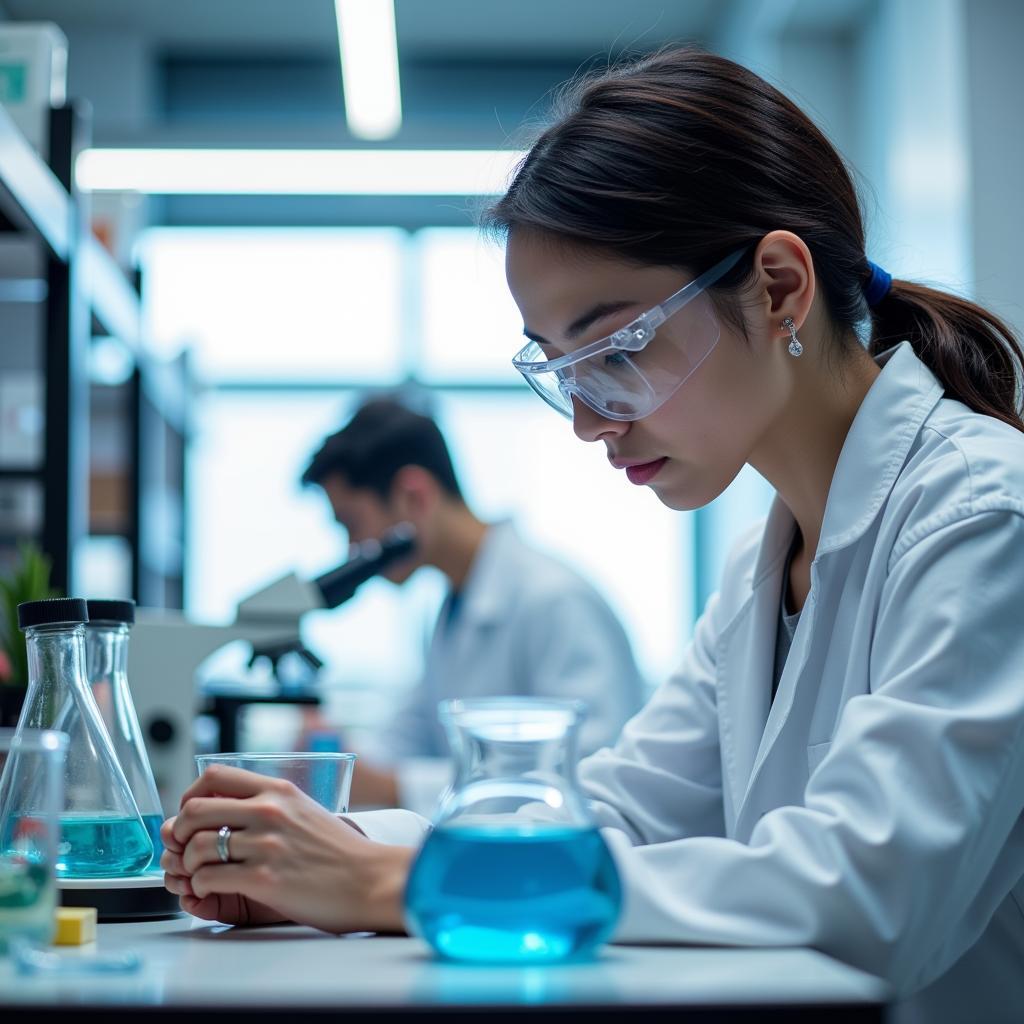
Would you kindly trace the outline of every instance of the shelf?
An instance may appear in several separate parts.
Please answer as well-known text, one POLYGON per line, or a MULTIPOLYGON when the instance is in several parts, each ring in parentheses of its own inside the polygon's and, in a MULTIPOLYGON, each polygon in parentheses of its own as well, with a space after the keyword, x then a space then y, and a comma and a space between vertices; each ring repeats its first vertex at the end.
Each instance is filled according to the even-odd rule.
POLYGON ((164 527, 147 514, 147 501, 154 489, 167 489, 175 501, 183 504, 185 451, 189 439, 192 386, 186 357, 167 363, 153 357, 143 340, 141 302, 137 285, 92 234, 86 223, 86 208, 72 187, 75 154, 88 134, 86 106, 71 105, 51 111, 49 164, 29 145, 7 113, 0 107, 0 235, 14 243, 12 251, 24 242, 35 255, 25 265, 5 264, 0 282, 0 303, 38 305, 38 355, 30 360, 45 377, 40 406, 47 426, 43 457, 38 467, 0 469, 0 488, 9 493, 35 487, 37 506, 16 522, 16 535, 0 537, 0 547, 22 537, 33 537, 53 559, 53 583, 64 590, 73 584, 74 554, 89 536, 89 497, 90 334, 115 337, 132 361, 132 372, 122 383, 124 401, 117 427, 124 439, 122 491, 95 524, 104 532, 123 534, 131 551, 131 584, 135 597, 148 605, 180 607, 183 591, 181 557, 153 564, 152 553, 166 554, 160 543, 184 544, 183 524, 174 539, 160 536, 164 527))
POLYGON ((35 231, 59 260, 67 261, 73 245, 73 205, 69 195, 52 171, 25 139, 4 108, 0 105, 0 209, 17 228, 35 231))
MULTIPOLYGON (((67 262, 75 252, 75 202, 52 170, 25 139, 6 111, 0 105, 0 209, 17 229, 36 233, 59 261, 67 262)), ((137 354, 141 352, 141 316, 139 296, 113 258, 90 232, 86 231, 77 248, 81 271, 81 288, 94 316, 106 332, 119 338, 137 354)))
POLYGON ((138 359, 142 353, 141 330, 141 313, 139 296, 108 252, 91 233, 82 242, 80 252, 82 271, 81 284, 94 316, 106 333, 117 338, 127 346, 138 359))

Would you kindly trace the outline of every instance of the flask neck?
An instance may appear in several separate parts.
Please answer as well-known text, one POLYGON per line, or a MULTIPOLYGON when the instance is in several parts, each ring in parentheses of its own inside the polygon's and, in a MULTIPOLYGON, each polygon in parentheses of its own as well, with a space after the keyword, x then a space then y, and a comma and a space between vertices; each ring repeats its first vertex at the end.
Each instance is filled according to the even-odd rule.
POLYGON ((34 626, 25 631, 25 637, 28 665, 28 681, 30 690, 40 686, 51 687, 66 685, 85 688, 87 684, 85 672, 85 629, 83 624, 65 624, 34 626))
POLYGON ((575 785, 575 762, 576 742, 575 729, 558 738, 535 741, 506 741, 483 738, 471 730, 461 731, 456 748, 458 774, 466 782, 480 780, 540 775, 553 781, 560 781, 569 786, 575 785))
POLYGON ((536 808, 543 808, 539 816, 546 820, 576 826, 590 824, 590 815, 576 779, 576 728, 571 728, 563 735, 542 740, 503 740, 482 737, 471 729, 456 729, 458 739, 452 744, 456 759, 457 769, 451 792, 442 806, 443 816, 452 823, 458 818, 470 819, 480 822, 523 813, 526 806, 535 809, 525 813, 537 818, 536 808))
POLYGON ((126 680, 127 670, 129 627, 122 623, 90 625, 85 629, 85 643, 87 671, 89 682, 94 685, 99 682, 106 681, 112 683, 126 680))

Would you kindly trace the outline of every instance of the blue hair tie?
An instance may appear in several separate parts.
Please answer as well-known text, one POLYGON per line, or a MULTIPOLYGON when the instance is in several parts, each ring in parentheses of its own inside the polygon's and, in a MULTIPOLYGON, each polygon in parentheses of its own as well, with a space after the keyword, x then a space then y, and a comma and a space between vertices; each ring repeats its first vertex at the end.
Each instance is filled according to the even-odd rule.
POLYGON ((890 290, 892 279, 891 275, 875 263, 869 260, 868 265, 872 274, 864 287, 865 298, 869 307, 876 307, 886 296, 890 290))

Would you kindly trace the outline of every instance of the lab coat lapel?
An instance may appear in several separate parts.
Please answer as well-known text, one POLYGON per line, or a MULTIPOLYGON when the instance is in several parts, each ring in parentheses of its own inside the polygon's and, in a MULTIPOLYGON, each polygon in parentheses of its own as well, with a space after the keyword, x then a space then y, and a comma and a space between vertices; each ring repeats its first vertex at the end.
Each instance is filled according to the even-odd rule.
MULTIPOLYGON (((923 423, 942 395, 941 385, 917 358, 908 343, 904 342, 877 358, 882 371, 865 398, 844 441, 828 496, 819 543, 811 567, 811 587, 760 741, 734 821, 735 834, 746 839, 761 813, 783 799, 798 799, 797 787, 805 781, 806 758, 792 760, 794 745, 778 743, 795 709, 811 710, 822 681, 803 679, 817 633, 818 595, 823 591, 823 581, 842 574, 842 552, 862 537, 879 512, 900 471, 923 423), (772 753, 784 749, 787 760, 771 768, 772 753)), ((771 620, 773 630, 766 644, 766 627, 750 638, 751 657, 764 659, 760 674, 773 668, 775 639, 781 599, 781 573, 772 588, 757 585, 756 571, 753 604, 763 609, 762 623, 771 620)), ((761 558, 770 562, 776 547, 767 549, 772 525, 770 516, 761 558)), ((793 519, 777 497, 771 514, 793 519)))
POLYGON ((724 635, 716 672, 716 689, 722 727, 720 736, 725 774, 725 808, 728 834, 742 806, 765 731, 771 703, 771 688, 783 570, 795 527, 793 518, 787 507, 776 498, 769 513, 752 582, 752 595, 724 635))
POLYGON ((473 562, 462 590, 461 605, 453 622, 442 625, 435 645, 448 673, 458 675, 470 666, 487 664, 487 644, 493 627, 507 611, 517 566, 516 554, 520 543, 510 523, 498 523, 489 528, 473 562))

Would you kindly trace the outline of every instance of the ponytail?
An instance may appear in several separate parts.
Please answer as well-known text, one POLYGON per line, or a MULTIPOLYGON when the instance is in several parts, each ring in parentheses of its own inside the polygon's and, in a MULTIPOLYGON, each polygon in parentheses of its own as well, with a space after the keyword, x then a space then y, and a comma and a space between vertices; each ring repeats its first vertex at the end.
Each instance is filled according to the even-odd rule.
POLYGON ((871 333, 869 353, 876 355, 902 340, 908 340, 919 358, 938 378, 947 396, 961 402, 976 412, 996 418, 1024 432, 1021 410, 1021 372, 1024 367, 1024 352, 1012 329, 994 314, 975 304, 951 294, 908 281, 894 280, 888 292, 871 311, 871 333))

